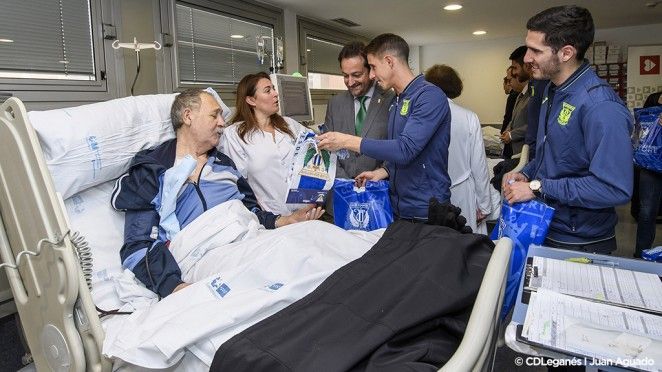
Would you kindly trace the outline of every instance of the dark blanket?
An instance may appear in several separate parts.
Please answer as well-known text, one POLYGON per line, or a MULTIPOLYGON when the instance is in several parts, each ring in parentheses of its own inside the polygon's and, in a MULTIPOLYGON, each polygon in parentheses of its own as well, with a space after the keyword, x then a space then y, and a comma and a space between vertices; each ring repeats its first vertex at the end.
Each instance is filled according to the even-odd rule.
POLYGON ((341 371, 354 370, 377 371, 433 371, 443 365, 457 349, 462 337, 494 244, 484 235, 463 234, 446 227, 398 221, 389 227, 377 244, 363 256, 339 269, 310 294, 279 312, 247 329, 224 343, 216 353, 210 371, 341 371))

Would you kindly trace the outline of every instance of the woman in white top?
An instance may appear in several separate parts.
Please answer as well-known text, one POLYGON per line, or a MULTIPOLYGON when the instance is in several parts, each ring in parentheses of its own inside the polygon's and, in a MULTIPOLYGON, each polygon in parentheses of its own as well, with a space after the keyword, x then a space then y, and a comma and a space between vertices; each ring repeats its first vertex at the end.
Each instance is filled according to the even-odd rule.
POLYGON ((488 171, 485 150, 479 120, 475 113, 454 103, 451 99, 459 96, 462 91, 462 82, 456 71, 447 65, 435 65, 427 70, 425 76, 426 80, 440 87, 447 95, 451 112, 451 137, 449 148, 448 172, 451 179, 451 203, 461 209, 461 214, 467 219, 467 223, 475 233, 486 234, 487 230, 484 220, 492 211, 492 205, 488 171))
POLYGON ((260 207, 264 210, 277 214, 288 215, 303 205, 285 203, 288 190, 287 179, 293 157, 295 141, 299 134, 308 129, 291 118, 281 117, 278 113, 278 95, 267 73, 261 72, 245 76, 239 83, 237 89, 236 112, 231 121, 231 125, 224 130, 221 142, 221 150, 233 160, 237 168, 248 181, 255 194, 260 207))

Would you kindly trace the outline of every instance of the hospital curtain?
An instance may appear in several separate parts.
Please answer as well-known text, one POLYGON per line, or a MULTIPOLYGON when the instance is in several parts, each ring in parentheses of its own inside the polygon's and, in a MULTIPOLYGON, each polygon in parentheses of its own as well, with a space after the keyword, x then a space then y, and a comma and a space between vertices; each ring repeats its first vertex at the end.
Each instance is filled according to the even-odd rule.
POLYGON ((94 56, 92 40, 90 5, 88 0, 3 0, 0 15, 0 77, 9 78, 35 78, 95 80, 94 56))
POLYGON ((306 40, 307 72, 340 75, 340 70, 338 62, 338 56, 343 46, 339 44, 308 36, 307 35, 306 40))
POLYGON ((215 13, 194 8, 188 5, 176 4, 177 55, 179 79, 182 83, 197 84, 230 84, 237 83, 243 76, 260 71, 269 72, 269 68, 272 64, 274 45, 273 27, 269 25, 263 25, 215 13), (263 41, 264 56, 260 59, 258 41, 263 41))

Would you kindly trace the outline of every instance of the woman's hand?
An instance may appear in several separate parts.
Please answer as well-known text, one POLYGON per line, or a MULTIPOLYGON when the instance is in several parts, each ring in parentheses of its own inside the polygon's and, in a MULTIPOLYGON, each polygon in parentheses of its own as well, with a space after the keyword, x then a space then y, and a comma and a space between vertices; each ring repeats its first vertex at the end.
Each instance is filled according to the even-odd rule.
POLYGON ((484 214, 478 207, 476 210, 476 222, 479 223, 483 221, 488 215, 489 214, 484 214))
POLYGON ((315 207, 317 205, 311 204, 296 211, 290 215, 286 216, 281 215, 276 221, 275 226, 276 228, 299 222, 319 219, 323 215, 325 211, 322 207, 315 207))

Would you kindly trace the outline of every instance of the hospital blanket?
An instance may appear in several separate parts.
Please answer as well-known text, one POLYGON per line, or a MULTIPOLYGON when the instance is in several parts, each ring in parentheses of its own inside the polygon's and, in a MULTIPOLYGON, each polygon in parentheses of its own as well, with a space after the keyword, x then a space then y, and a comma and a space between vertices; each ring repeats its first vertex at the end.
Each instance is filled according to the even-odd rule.
POLYGON ((224 343, 216 353, 210 371, 256 372, 297 371, 435 371, 451 357, 461 341, 494 245, 485 235, 463 234, 446 227, 395 221, 369 252, 336 271, 309 295, 278 313, 253 326, 224 343))
POLYGON ((163 299, 149 308, 137 310, 133 314, 106 322, 106 337, 103 347, 103 354, 137 365, 150 368, 165 368, 176 363, 188 349, 204 362, 210 364, 216 349, 225 341, 242 330, 282 309, 309 293, 338 268, 363 255, 377 240, 376 235, 349 233, 326 222, 312 221, 290 225, 274 230, 266 230, 258 224, 254 215, 241 206, 239 201, 230 201, 208 211, 180 232, 170 247, 182 270, 183 280, 194 284, 163 299))

